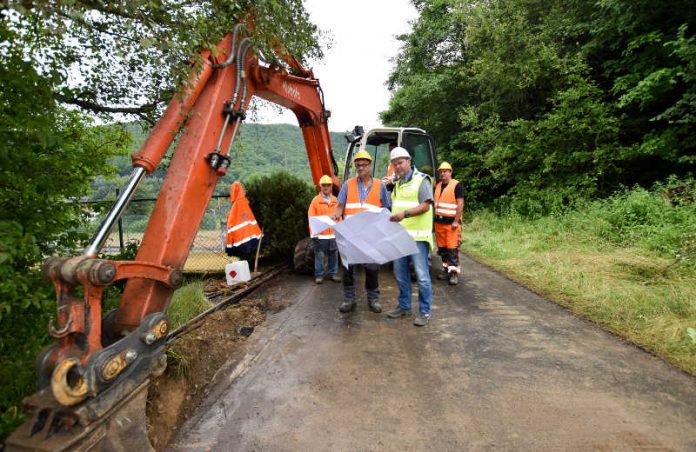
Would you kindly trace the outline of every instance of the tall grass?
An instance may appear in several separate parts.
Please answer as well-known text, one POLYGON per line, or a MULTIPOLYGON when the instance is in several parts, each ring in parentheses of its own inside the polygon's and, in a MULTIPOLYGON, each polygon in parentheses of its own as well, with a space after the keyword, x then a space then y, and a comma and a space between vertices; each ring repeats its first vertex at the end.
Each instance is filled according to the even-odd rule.
POLYGON ((167 314, 172 323, 172 327, 176 328, 183 324, 187 321, 211 307, 212 303, 206 298, 203 288, 204 285, 202 281, 194 281, 183 286, 175 291, 167 311, 167 314))
POLYGON ((484 209, 470 216, 463 233, 463 249, 488 264, 505 272, 522 283, 610 330, 667 359, 696 376, 696 205, 692 201, 695 195, 692 186, 682 202, 666 201, 662 186, 650 191, 638 188, 620 193, 609 199, 586 203, 574 209, 530 220, 514 213, 498 214, 484 209))

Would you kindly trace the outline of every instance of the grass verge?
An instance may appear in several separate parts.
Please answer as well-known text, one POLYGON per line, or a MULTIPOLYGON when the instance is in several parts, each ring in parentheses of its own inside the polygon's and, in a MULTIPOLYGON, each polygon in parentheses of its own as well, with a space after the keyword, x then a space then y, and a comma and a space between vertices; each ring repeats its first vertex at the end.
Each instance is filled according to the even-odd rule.
POLYGON ((686 220, 662 224, 664 236, 670 238, 661 241, 658 233, 646 227, 651 220, 640 221, 639 227, 628 228, 621 220, 615 226, 607 222, 608 214, 616 213, 609 202, 587 206, 581 210, 535 219, 527 219, 513 215, 496 215, 488 211, 475 212, 464 229, 462 250, 482 262, 508 275, 522 284, 622 337, 667 360, 696 377, 696 267, 689 253, 693 252, 691 238, 696 229, 688 230, 696 219, 683 216, 686 220), (677 241, 672 228, 683 232, 677 241), (631 235, 631 240, 622 240, 626 233, 631 235), (641 236, 641 229, 648 231, 641 236), (671 248, 665 245, 670 240, 671 248))

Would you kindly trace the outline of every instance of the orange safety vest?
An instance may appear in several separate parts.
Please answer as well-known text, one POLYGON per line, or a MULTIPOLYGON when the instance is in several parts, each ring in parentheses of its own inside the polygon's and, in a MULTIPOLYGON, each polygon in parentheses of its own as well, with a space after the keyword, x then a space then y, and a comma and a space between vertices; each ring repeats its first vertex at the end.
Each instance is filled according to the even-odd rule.
POLYGON ((365 210, 381 208, 382 204, 380 196, 382 182, 376 178, 372 178, 372 184, 366 198, 362 204, 360 201, 360 196, 358 190, 358 181, 357 176, 347 180, 347 195, 344 213, 345 218, 365 210))
POLYGON ((248 200, 245 196, 243 187, 240 182, 236 181, 232 185, 230 191, 230 199, 232 206, 228 214, 227 220, 226 251, 227 255, 233 255, 240 256, 251 253, 255 251, 262 236, 262 232, 251 210, 248 200))
POLYGON ((442 188, 442 182, 439 182, 436 187, 434 199, 435 213, 436 216, 449 217, 454 218, 456 214, 457 204, 455 197, 455 188, 459 181, 452 179, 447 185, 443 193, 442 188))
MULTIPOLYGON (((330 199, 328 204, 320 192, 312 201, 308 210, 308 217, 330 215, 333 211, 338 203, 336 197, 332 194, 330 194, 330 199)), ((333 228, 328 228, 318 234, 319 235, 313 233, 310 226, 310 236, 319 238, 320 239, 331 239, 335 238, 333 228)))

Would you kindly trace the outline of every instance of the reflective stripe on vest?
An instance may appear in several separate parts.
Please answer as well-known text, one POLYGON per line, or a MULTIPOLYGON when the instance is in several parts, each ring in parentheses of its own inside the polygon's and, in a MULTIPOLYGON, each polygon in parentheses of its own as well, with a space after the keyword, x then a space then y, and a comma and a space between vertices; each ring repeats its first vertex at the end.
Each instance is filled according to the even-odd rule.
POLYGON ((396 200, 392 203, 393 207, 401 207, 403 211, 404 210, 416 207, 419 205, 418 201, 412 201, 396 200))
POLYGON ((246 226, 250 226, 257 225, 256 219, 251 221, 245 221, 232 227, 228 229, 227 228, 227 233, 231 233, 240 229, 246 226))
POLYGON ((239 240, 235 242, 226 244, 226 248, 238 247, 239 246, 251 240, 256 239, 261 239, 263 236, 263 234, 254 234, 249 236, 248 236, 239 240))
POLYGON ((357 176, 347 180, 347 194, 346 203, 344 211, 344 217, 346 218, 362 211, 367 210, 379 210, 382 206, 380 195, 381 187, 381 181, 373 177, 371 186, 367 195, 363 203, 360 202, 360 196, 358 188, 357 176))
MULTIPOLYGON (((418 201, 418 195, 421 183, 428 176, 415 170, 411 180, 403 184, 398 180, 392 193, 392 212, 396 213, 404 211, 420 205, 418 201)), ((430 206, 428 210, 422 214, 403 219, 400 223, 414 240, 427 242, 433 248, 433 236, 432 232, 433 218, 433 210, 430 206)))
POLYGON ((455 189, 459 181, 452 179, 445 188, 444 193, 442 190, 442 182, 438 183, 434 194, 435 202, 435 215, 446 217, 454 218, 456 215, 457 204, 455 196, 455 189))
POLYGON ((231 247, 235 247, 247 242, 248 241, 253 239, 262 237, 262 233, 255 221, 254 224, 248 224, 244 225, 240 228, 230 228, 226 236, 226 246, 231 247))

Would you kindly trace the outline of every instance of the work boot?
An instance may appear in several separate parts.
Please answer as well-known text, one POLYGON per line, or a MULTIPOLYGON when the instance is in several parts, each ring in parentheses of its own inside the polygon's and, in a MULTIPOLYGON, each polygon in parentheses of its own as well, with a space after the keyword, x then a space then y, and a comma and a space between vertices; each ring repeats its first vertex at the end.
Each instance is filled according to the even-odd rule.
POLYGON ((346 313, 351 311, 354 310, 354 309, 356 305, 355 300, 351 299, 345 299, 339 307, 339 311, 342 313, 346 313))
POLYGON ((330 275, 330 280, 334 282, 338 283, 342 282, 342 280, 340 276, 336 275, 330 275))
POLYGON ((448 278, 448 274, 446 269, 443 269, 437 273, 436 278, 439 280, 447 280, 448 278))
POLYGON ((403 309, 399 306, 398 306, 393 310, 391 311, 386 314, 388 318, 398 318, 404 316, 408 316, 412 315, 412 311, 403 309))
POLYGON ((380 303, 379 300, 368 300, 368 306, 371 311, 375 313, 380 313, 382 312, 382 308, 380 303))
POLYGON ((315 283, 317 284, 321 284, 323 281, 323 277, 316 277, 315 279, 315 283))
POLYGON ((429 314, 422 314, 418 313, 420 314, 415 318, 413 322, 415 326, 423 326, 427 325, 429 320, 430 316, 429 314))
POLYGON ((449 274, 449 278, 448 281, 450 285, 457 285, 458 283, 458 274, 455 272, 453 272, 449 274))

